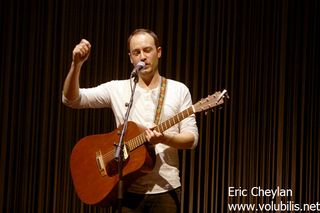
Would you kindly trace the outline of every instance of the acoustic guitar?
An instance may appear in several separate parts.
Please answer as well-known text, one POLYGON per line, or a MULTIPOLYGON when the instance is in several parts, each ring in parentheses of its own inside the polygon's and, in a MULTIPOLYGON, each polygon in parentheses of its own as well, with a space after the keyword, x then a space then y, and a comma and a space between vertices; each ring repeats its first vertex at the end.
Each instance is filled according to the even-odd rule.
MULTIPOLYGON (((115 158, 115 152, 116 144, 119 140, 119 133, 123 127, 121 126, 110 133, 92 135, 85 137, 79 140, 74 147, 71 154, 70 161, 71 174, 76 192, 81 201, 87 204, 103 206, 109 206, 113 204, 117 197, 117 188, 119 182, 118 169, 118 164, 115 158)), ((153 169, 155 162, 155 157, 145 136, 145 128, 131 121, 129 121, 126 134, 124 138, 125 144, 123 166, 123 177, 124 187, 128 187, 132 181, 144 174, 148 173, 153 169)), ((153 129, 159 132, 163 132, 194 113, 205 111, 212 109, 224 103, 224 98, 227 97, 227 91, 223 90, 222 92, 218 91, 193 105, 169 119, 161 123, 153 129)))

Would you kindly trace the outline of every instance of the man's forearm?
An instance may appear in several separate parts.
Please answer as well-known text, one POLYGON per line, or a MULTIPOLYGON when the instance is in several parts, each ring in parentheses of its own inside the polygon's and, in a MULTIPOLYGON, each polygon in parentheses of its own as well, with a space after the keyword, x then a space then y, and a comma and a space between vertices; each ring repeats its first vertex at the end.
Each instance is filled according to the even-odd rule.
POLYGON ((71 101, 76 100, 79 96, 79 80, 81 65, 77 65, 72 62, 69 72, 65 80, 63 88, 63 94, 67 100, 71 101))
POLYGON ((190 132, 178 133, 180 134, 162 133, 155 131, 157 130, 146 129, 145 134, 146 134, 146 138, 149 142, 153 144, 162 143, 175 148, 180 149, 191 149, 195 147, 196 139, 196 138, 194 134, 190 132))
POLYGON ((164 135, 165 140, 162 142, 165 144, 178 149, 191 149, 193 146, 195 142, 195 138, 193 134, 189 132, 184 132, 186 133, 174 134, 176 135, 167 134, 169 135, 165 134, 164 135))

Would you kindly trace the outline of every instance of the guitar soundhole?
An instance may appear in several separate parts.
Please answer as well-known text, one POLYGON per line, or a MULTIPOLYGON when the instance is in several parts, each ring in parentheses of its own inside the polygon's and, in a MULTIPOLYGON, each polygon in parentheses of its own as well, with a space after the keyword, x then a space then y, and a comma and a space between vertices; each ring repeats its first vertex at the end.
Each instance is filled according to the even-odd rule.
MULTIPOLYGON (((111 177, 117 174, 118 174, 118 160, 117 162, 114 158, 113 160, 109 161, 107 165, 107 168, 106 168, 108 176, 111 177)), ((130 156, 128 157, 123 161, 122 165, 124 168, 127 164, 129 160, 130 156)))

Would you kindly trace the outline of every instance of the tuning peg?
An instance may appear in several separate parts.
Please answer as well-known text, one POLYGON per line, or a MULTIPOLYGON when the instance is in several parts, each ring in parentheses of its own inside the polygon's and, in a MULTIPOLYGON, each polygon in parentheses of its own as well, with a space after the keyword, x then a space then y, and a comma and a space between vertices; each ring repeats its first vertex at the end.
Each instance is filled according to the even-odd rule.
POLYGON ((229 95, 228 94, 227 90, 223 90, 225 91, 224 96, 224 98, 230 99, 229 95))
POLYGON ((219 99, 218 97, 218 102, 222 99, 226 97, 229 99, 229 97, 227 93, 227 90, 224 89, 221 93, 219 99))

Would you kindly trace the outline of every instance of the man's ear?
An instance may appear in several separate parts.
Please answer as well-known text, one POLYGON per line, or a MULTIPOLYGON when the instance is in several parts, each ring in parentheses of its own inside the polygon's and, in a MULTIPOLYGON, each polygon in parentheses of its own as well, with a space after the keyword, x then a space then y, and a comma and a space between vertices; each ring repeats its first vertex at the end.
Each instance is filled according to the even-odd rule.
POLYGON ((157 51, 158 58, 160 58, 162 53, 162 49, 163 48, 159 47, 158 46, 157 51))
POLYGON ((131 64, 133 64, 133 60, 132 62, 130 51, 128 54, 131 64))

